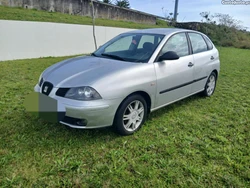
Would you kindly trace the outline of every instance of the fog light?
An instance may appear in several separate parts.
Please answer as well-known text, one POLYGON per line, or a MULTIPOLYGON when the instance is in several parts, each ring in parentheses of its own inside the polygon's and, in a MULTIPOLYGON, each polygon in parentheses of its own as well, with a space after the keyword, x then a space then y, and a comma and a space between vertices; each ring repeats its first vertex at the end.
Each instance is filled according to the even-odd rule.
POLYGON ((78 120, 76 123, 77 125, 82 126, 86 126, 88 122, 87 121, 86 119, 80 119, 82 120, 78 120))

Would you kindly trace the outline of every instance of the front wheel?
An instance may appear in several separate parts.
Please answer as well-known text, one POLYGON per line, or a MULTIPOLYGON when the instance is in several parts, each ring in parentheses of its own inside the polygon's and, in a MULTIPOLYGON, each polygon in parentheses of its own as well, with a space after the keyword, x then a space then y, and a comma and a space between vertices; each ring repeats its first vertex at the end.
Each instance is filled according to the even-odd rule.
POLYGON ((117 111, 114 122, 114 126, 117 132, 122 135, 130 135, 139 130, 144 122, 147 116, 147 104, 144 98, 140 95, 133 95, 128 97, 128 98, 124 100, 117 111))
POLYGON ((213 72, 212 72, 209 77, 206 84, 203 92, 202 93, 204 96, 209 97, 214 93, 216 86, 217 77, 215 73, 213 72))

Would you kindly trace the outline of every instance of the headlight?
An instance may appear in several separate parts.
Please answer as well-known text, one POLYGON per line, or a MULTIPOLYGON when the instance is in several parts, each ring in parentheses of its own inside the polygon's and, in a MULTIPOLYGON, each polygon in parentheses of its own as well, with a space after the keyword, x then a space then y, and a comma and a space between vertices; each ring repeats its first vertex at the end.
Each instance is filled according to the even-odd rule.
POLYGON ((42 73, 39 78, 38 85, 41 87, 43 83, 44 79, 43 81, 42 75, 42 73))
POLYGON ((82 101, 94 100, 101 99, 101 97, 99 93, 94 89, 90 87, 85 86, 87 87, 82 87, 72 88, 68 90, 65 96, 65 98, 67 98, 77 100, 84 100, 82 101))

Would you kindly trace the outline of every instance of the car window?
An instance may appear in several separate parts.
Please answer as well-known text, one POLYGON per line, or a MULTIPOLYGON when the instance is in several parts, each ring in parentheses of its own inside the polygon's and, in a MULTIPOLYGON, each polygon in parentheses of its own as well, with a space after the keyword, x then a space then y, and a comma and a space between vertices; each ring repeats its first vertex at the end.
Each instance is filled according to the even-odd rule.
POLYGON ((129 49, 131 44, 132 39, 133 41, 133 36, 126 36, 122 38, 121 39, 116 41, 110 45, 105 49, 105 53, 112 52, 124 51, 129 49))
POLYGON ((188 43, 187 41, 186 34, 184 33, 179 33, 174 35, 173 35, 166 43, 163 47, 160 53, 160 56, 169 51, 173 51, 176 52, 179 57, 183 57, 184 56, 189 55, 188 43))
POLYGON ((138 49, 143 48, 144 43, 149 42, 153 44, 154 44, 154 40, 155 36, 151 35, 143 35, 140 40, 140 41, 138 45, 138 49))
POLYGON ((194 33, 188 33, 191 43, 193 51, 193 53, 198 53, 203 52, 208 50, 207 44, 206 43, 204 39, 200 34, 194 33))
POLYGON ((126 33, 119 35, 106 43, 103 45, 93 53, 91 54, 94 56, 102 58, 107 58, 124 61, 131 62, 147 63, 157 47, 162 40, 165 36, 165 35, 158 34, 138 33, 126 33))
POLYGON ((209 50, 212 50, 213 49, 213 45, 209 39, 207 38, 209 37, 204 36, 204 38, 207 44, 209 50))

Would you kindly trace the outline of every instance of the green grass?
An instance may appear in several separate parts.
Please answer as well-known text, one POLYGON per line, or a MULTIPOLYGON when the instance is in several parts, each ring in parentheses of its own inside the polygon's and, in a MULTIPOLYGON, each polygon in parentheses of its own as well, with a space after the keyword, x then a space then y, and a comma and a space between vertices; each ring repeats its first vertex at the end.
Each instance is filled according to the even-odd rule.
MULTIPOLYGON (((92 25, 92 19, 91 17, 87 17, 76 15, 72 15, 54 12, 40 11, 32 9, 16 8, 1 6, 0 7, 0 19, 5 20, 14 20, 29 21, 50 22, 62 23, 77 24, 88 25, 92 25)), ((167 26, 166 22, 159 20, 157 20, 157 25, 152 25, 135 23, 133 22, 119 21, 104 19, 96 19, 96 25, 101 26, 106 26, 115 27, 126 28, 143 29, 148 28, 163 27, 167 27, 167 26)))
POLYGON ((0 187, 145 187, 250 187, 250 99, 249 95, 250 89, 250 71, 249 50, 230 48, 220 48, 221 72, 215 94, 210 98, 205 98, 194 96, 159 110, 151 114, 147 122, 140 131, 131 136, 122 137, 113 132, 111 128, 95 130, 77 130, 68 128, 60 124, 50 124, 25 112, 23 103, 25 96, 32 92, 40 74, 46 67, 66 58, 48 58, 0 62, 0 69, 0 164, 0 187))

